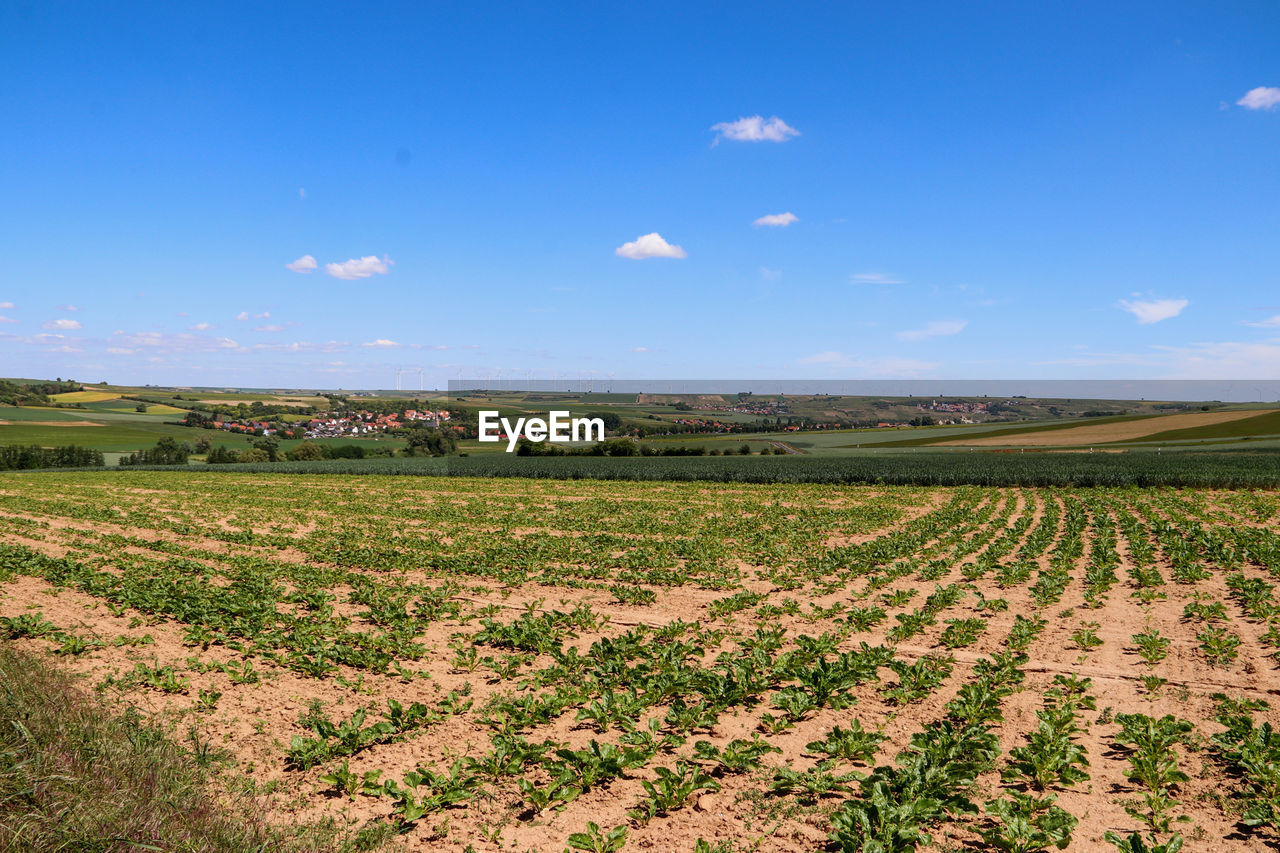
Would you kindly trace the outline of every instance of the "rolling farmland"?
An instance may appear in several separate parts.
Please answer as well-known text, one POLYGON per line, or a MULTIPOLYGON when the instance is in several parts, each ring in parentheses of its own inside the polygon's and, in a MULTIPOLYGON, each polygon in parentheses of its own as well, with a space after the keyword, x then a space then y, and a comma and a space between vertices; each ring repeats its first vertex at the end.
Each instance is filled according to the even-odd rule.
POLYGON ((1106 833, 1183 834, 1190 849, 1255 850, 1277 838, 1280 749, 1271 732, 1276 676, 1280 501, 1275 492, 667 483, 146 472, 0 475, 0 629, 17 648, 55 652, 90 685, 137 706, 180 738, 222 755, 276 821, 334 819, 356 831, 393 833, 410 850, 823 849, 958 849, 969 842, 1005 849, 1109 849, 1106 833))

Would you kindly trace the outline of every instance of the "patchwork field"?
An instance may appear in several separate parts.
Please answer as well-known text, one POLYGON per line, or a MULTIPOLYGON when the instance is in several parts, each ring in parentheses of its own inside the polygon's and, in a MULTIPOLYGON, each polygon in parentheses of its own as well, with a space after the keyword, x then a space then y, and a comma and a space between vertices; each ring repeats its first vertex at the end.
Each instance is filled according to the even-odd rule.
POLYGON ((1253 851, 1276 846, 1280 807, 1280 717, 1266 702, 1278 693, 1280 498, 1275 491, 893 487, 141 472, 134 474, 0 474, 0 633, 17 649, 56 652, 85 684, 135 705, 205 760, 226 760, 225 780, 281 823, 332 818, 358 832, 390 827, 407 850, 822 850, 967 850, 1115 849, 1105 839, 1142 831, 1150 848, 1181 833, 1189 850, 1253 851))
POLYGON ((1079 446, 1139 440, 1157 434, 1175 431, 1200 429, 1257 417, 1260 413, 1255 410, 1230 410, 1222 411, 1176 414, 1042 431, 1019 434, 978 437, 937 442, 938 446, 981 446, 1048 447, 1079 446))

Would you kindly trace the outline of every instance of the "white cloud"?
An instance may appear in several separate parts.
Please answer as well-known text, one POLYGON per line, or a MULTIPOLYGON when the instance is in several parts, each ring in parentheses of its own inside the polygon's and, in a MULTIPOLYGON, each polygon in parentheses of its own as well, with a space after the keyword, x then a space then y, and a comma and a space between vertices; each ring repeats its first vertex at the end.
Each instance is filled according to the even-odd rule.
POLYGON ((283 265, 288 269, 294 272, 304 274, 308 274, 317 269, 317 263, 315 258, 311 254, 306 254, 291 262, 283 265))
POLYGON ((333 277, 345 280, 352 280, 369 277, 375 274, 387 274, 393 262, 385 256, 380 259, 375 256, 367 256, 357 259, 351 259, 341 263, 326 263, 325 268, 326 273, 333 277))
POLYGON ((1280 313, 1267 319, 1256 322, 1247 322, 1243 325, 1259 328, 1280 328, 1280 313))
POLYGON ((253 315, 254 319, 268 319, 271 317, 271 313, 268 311, 263 311, 265 312, 255 314, 253 315))
POLYGON ((370 342, 365 342, 361 344, 362 347, 371 348, 398 348, 403 345, 390 339, 378 339, 370 342))
POLYGON ((139 349, 149 349, 153 351, 198 352, 213 352, 245 349, 239 344, 230 338, 186 333, 171 334, 151 331, 130 333, 119 331, 114 333, 118 346, 139 349))
POLYGON ((283 325, 275 324, 268 324, 254 327, 254 331, 259 332, 278 332, 283 331, 285 327, 283 325))
POLYGON ((0 315, 0 323, 16 323, 19 322, 15 319, 0 315))
POLYGON ((1140 324, 1151 324, 1178 316, 1190 303, 1185 299, 1161 299, 1159 300, 1119 300, 1118 307, 1134 315, 1140 324))
POLYGON ((57 306, 57 310, 72 312, 80 310, 78 307, 72 304, 66 304, 57 306))
POLYGON ((60 318, 43 324, 43 328, 49 330, 66 331, 82 329, 82 324, 77 321, 65 318, 60 318))
POLYGON ((298 192, 300 199, 305 199, 307 194, 305 188, 299 188, 298 192))
POLYGON ((15 307, 14 303, 7 301, 3 301, 5 302, 0 302, 0 309, 12 309, 15 307))
POLYGON ((931 322, 919 329, 899 331, 896 336, 899 340, 914 341, 933 337, 954 335, 960 333, 967 325, 967 320, 945 320, 931 322))
POLYGON ((249 312, 243 311, 236 315, 235 320, 241 322, 250 320, 249 312))
POLYGON ((620 257, 636 260, 651 258, 671 258, 682 259, 687 257, 687 253, 680 246, 667 243, 657 232, 639 236, 635 241, 625 243, 615 250, 615 254, 620 257))
POLYGON ((788 125, 775 115, 767 120, 759 115, 741 118, 733 122, 720 122, 710 128, 718 134, 712 144, 718 144, 721 139, 744 142, 758 142, 762 141, 783 142, 792 137, 800 135, 798 131, 788 125))
POLYGON ((894 275, 876 272, 868 272, 864 273, 854 274, 850 276, 850 282, 854 284, 889 285, 906 283, 904 280, 894 275))
POLYGON ((286 344, 254 344, 251 349, 269 351, 306 352, 336 352, 343 351, 349 347, 349 342, 327 341, 329 342, 294 342, 286 344))
POLYGON ((138 351, 129 348, 113 347, 109 347, 105 350, 108 354, 117 355, 130 355, 138 351))
POLYGON ((1165 353, 1172 363, 1173 373, 1178 378, 1251 379, 1273 379, 1280 374, 1280 338, 1275 338, 1262 342, 1217 342, 1195 343, 1184 347, 1158 346, 1153 348, 1165 353))
POLYGON ((940 366, 936 363, 916 359, 893 357, 859 358, 842 352, 829 350, 797 360, 799 364, 821 366, 834 370, 840 370, 865 376, 911 376, 934 371, 940 366))
POLYGON ((1247 92, 1236 104, 1251 110, 1269 110, 1280 104, 1280 87, 1257 87, 1247 92))
POLYGON ((201 322, 188 327, 188 331, 204 331, 212 328, 212 324, 205 322, 201 322))
POLYGON ((650 351, 649 348, 641 346, 631 348, 630 352, 635 353, 646 353, 650 351))
POLYGON ((766 215, 754 220, 753 225, 757 227, 765 226, 776 227, 785 227, 797 221, 799 218, 790 212, 785 212, 778 214, 766 215))

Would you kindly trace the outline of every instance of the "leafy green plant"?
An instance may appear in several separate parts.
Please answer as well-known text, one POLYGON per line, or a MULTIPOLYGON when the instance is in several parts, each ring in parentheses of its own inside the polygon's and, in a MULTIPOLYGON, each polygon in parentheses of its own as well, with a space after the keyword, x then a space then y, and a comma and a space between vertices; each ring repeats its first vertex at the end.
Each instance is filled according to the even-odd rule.
POLYGON ((588 820, 586 832, 572 833, 567 841, 572 849, 586 853, 615 853, 625 846, 628 828, 624 825, 617 826, 605 832, 594 822, 588 820))
POLYGON ((653 818, 680 808, 699 791, 720 791, 720 784, 700 768, 687 762, 678 761, 674 769, 660 766, 655 768, 656 778, 652 780, 642 780, 645 796, 631 815, 640 822, 646 823, 653 818))
POLYGON ((941 644, 949 649, 961 648, 971 645, 979 639, 986 630, 986 621, 980 618, 969 618, 965 619, 953 619, 947 620, 947 627, 943 632, 939 640, 941 644))
POLYGON ((1098 622, 1086 622, 1070 635, 1070 639, 1083 651, 1088 652, 1102 645, 1103 641, 1097 634, 1097 629, 1101 627, 1098 622))
POLYGON ((1200 648, 1212 666, 1219 667, 1229 666, 1238 657, 1238 650, 1241 644, 1240 638, 1225 628, 1208 626, 1198 634, 1197 638, 1200 642, 1200 648))
POLYGON ((865 730, 856 717, 848 730, 836 725, 823 740, 810 742, 806 746, 806 752, 858 763, 867 763, 876 755, 882 742, 888 737, 879 732, 865 730))
POLYGON ((1134 832, 1127 836, 1120 835, 1113 831, 1108 830, 1104 837, 1107 842, 1113 845, 1122 853, 1179 853, 1185 843, 1181 834, 1176 833, 1163 843, 1158 843, 1155 836, 1151 834, 1145 842, 1139 832, 1134 832))
POLYGON ((1009 853, 1040 853, 1050 848, 1065 849, 1071 840, 1072 833, 1079 820, 1055 804, 1056 797, 1052 795, 1041 798, 1014 791, 1007 797, 987 801, 986 810, 993 819, 993 824, 981 830, 983 839, 997 849, 1009 853))
POLYGON ((1139 650, 1139 654, 1147 664, 1152 666, 1167 657, 1170 640, 1157 631, 1134 634, 1131 638, 1139 650))
POLYGON ((770 789, 775 794, 783 795, 796 794, 802 803, 812 803, 821 798, 850 792, 849 782, 859 780, 860 774, 852 772, 842 774, 833 772, 829 767, 820 765, 805 771, 796 771, 786 767, 775 769, 770 789))

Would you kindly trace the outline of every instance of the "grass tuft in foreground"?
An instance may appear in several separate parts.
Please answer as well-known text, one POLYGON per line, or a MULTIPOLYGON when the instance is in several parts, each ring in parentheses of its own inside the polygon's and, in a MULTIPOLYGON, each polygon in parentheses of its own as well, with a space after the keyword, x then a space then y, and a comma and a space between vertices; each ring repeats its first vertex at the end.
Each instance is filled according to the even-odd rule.
POLYGON ((285 832, 269 826, 253 813, 251 801, 223 803, 210 785, 208 774, 188 751, 142 720, 134 709, 115 715, 100 699, 77 690, 69 676, 46 665, 41 658, 0 645, 0 851, 230 851, 367 849, 378 841, 341 840, 329 829, 285 832))

